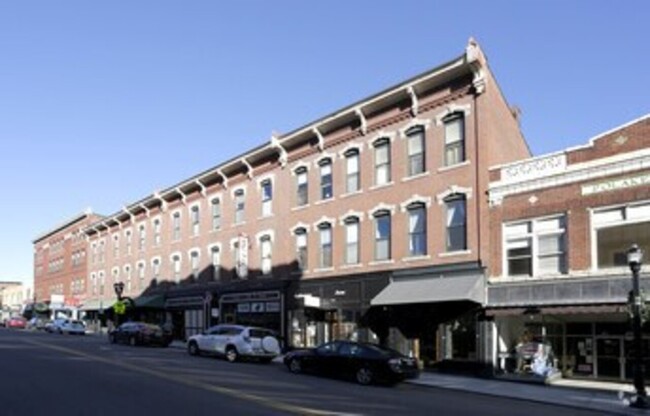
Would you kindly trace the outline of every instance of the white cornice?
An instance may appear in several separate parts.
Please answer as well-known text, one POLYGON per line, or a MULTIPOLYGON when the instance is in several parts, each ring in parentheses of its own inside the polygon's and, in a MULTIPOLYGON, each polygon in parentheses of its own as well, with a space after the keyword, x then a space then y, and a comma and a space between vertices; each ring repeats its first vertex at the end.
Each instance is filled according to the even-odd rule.
POLYGON ((301 228, 304 228, 306 232, 309 232, 311 227, 310 225, 305 223, 299 222, 290 229, 290 231, 292 235, 295 234, 296 231, 301 228))
POLYGON ((374 216, 377 212, 384 211, 388 211, 392 216, 395 212, 395 205, 390 205, 383 203, 379 203, 379 204, 375 206, 375 207, 368 211, 368 216, 370 217, 374 216))
POLYGON ((435 121, 437 125, 442 125, 444 119, 451 114, 456 113, 463 113, 466 119, 471 113, 471 104, 460 105, 455 103, 453 103, 446 106, 443 111, 439 112, 435 115, 435 121))
POLYGON ((552 169, 545 171, 540 171, 537 176, 520 181, 500 181, 491 183, 489 187, 489 202, 493 205, 499 205, 505 197, 521 193, 593 180, 609 176, 615 176, 650 168, 650 149, 643 149, 638 151, 621 154, 591 161, 566 166, 564 170, 558 172, 552 169))
POLYGON ((424 197, 417 194, 412 196, 412 197, 400 204, 401 210, 402 212, 406 212, 408 209, 409 205, 413 204, 414 203, 423 203, 428 209, 431 205, 431 197, 424 197))
POLYGON ((443 204, 445 199, 451 195, 458 194, 466 195, 465 196, 466 199, 471 199, 472 195, 472 188, 468 188, 462 187, 455 185, 451 185, 444 191, 436 195, 436 199, 439 205, 443 204))
POLYGON ((269 229, 267 230, 263 230, 257 233, 256 232, 255 239, 258 247, 259 247, 261 243, 261 239, 266 236, 270 237, 271 242, 275 242, 275 234, 274 230, 269 229))
POLYGON ((431 119, 414 118, 405 125, 399 129, 399 133, 401 138, 407 138, 407 132, 411 129, 418 126, 422 126, 426 132, 427 128, 428 129, 431 123, 431 119))
POLYGON ((364 218, 364 213, 359 211, 348 210, 346 213, 339 217, 339 225, 344 226, 346 222, 349 218, 357 218, 359 222, 362 222, 364 218))

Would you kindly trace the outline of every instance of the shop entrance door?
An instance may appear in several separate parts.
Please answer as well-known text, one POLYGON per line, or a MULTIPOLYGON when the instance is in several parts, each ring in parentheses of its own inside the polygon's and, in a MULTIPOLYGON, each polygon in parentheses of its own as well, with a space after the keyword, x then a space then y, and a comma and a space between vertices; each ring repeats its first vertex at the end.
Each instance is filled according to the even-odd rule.
POLYGON ((596 377, 609 379, 624 380, 625 364, 623 349, 623 337, 598 337, 596 340, 596 377))

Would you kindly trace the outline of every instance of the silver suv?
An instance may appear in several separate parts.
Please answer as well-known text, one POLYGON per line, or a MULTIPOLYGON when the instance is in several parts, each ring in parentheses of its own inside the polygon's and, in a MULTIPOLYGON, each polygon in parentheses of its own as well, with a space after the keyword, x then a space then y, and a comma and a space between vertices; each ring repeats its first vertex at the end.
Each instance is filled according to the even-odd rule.
POLYGON ((235 325, 227 325, 224 324, 211 327, 201 334, 195 335, 189 338, 187 343, 188 353, 192 355, 198 355, 203 353, 224 356, 228 362, 234 362, 244 357, 249 358, 256 358, 263 362, 270 362, 274 358, 280 354, 280 346, 275 332, 268 329, 235 325))

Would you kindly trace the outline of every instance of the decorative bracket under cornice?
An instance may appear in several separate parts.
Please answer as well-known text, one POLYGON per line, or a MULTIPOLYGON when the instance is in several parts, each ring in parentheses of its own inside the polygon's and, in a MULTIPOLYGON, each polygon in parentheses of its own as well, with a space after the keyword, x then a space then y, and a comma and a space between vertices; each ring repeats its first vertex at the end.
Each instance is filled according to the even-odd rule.
POLYGON ((318 128, 314 126, 313 131, 316 136, 318 140, 318 145, 317 143, 318 149, 322 152, 324 149, 324 138, 322 134, 318 128))
POLYGON ((207 190, 205 186, 201 181, 197 179, 195 182, 200 188, 200 194, 204 197, 206 197, 207 193, 207 190))
POLYGON ((279 160, 281 166, 283 169, 286 165, 288 161, 288 155, 286 149, 281 145, 278 137, 274 134, 273 133, 270 140, 270 144, 272 148, 278 149, 279 153, 280 153, 279 160))
POLYGON ((177 187, 176 190, 176 192, 180 194, 183 205, 186 205, 187 199, 187 195, 181 191, 180 187, 177 187))
POLYGON ((160 192, 159 193, 158 191, 154 193, 154 197, 159 200, 160 200, 161 204, 161 208, 163 212, 167 211, 167 201, 163 199, 163 198, 160 192))
POLYGON ((250 180, 252 180, 254 176, 253 175, 253 168, 246 158, 242 158, 241 160, 242 164, 244 164, 247 169, 247 175, 250 180))
POLYGON ((126 205, 124 206, 123 207, 123 211, 129 215, 130 220, 133 225, 135 217, 134 216, 131 212, 126 205))
POLYGON ((412 102, 411 109, 411 113, 413 117, 416 117, 419 111, 419 104, 417 96, 413 87, 414 86, 409 86, 406 91, 410 98, 412 102))
POLYGON ((146 213, 146 217, 149 218, 150 216, 150 209, 146 207, 147 206, 143 203, 144 204, 140 204, 140 207, 144 209, 146 213))
POLYGON ((359 117, 361 124, 361 133, 364 135, 368 134, 367 133, 367 121, 360 107, 355 109, 355 114, 359 117))
POLYGON ((477 95, 482 94, 485 90, 487 82, 485 70, 486 59, 480 47, 473 37, 469 39, 466 49, 466 59, 473 73, 473 77, 472 84, 477 95))
POLYGON ((217 169, 217 173, 222 179, 222 183, 223 187, 227 189, 228 187, 228 179, 221 169, 217 169))

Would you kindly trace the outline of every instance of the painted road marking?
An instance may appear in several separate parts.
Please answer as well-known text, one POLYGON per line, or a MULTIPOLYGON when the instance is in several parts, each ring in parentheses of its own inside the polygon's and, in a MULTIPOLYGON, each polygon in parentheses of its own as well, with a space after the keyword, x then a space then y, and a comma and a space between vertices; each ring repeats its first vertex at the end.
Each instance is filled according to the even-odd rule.
POLYGON ((200 382, 183 377, 167 374, 163 372, 105 358, 86 353, 65 347, 48 344, 33 340, 24 339, 23 341, 30 344, 72 355, 138 372, 193 387, 243 400, 252 402, 277 410, 294 414, 314 416, 362 416, 359 414, 345 413, 316 409, 284 403, 279 401, 257 395, 247 393, 240 390, 220 386, 216 386, 200 382))

